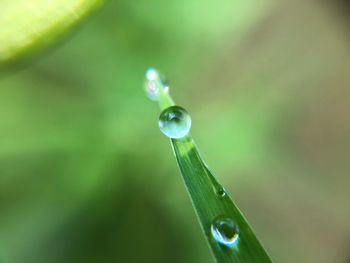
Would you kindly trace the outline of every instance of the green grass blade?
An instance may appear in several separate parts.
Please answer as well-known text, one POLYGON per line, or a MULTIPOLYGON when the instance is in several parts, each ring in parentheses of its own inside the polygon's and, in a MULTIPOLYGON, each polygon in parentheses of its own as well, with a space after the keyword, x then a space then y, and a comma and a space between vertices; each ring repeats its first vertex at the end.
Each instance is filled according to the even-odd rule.
MULTIPOLYGON (((257 238, 249 224, 222 186, 218 182, 207 166, 203 161, 191 136, 188 135, 179 139, 171 139, 171 143, 178 165, 203 232, 217 262, 221 263, 238 262, 245 262, 243 263, 258 262, 263 263, 272 262, 265 250, 257 238), (218 217, 231 219, 238 229, 238 241, 232 246, 222 245, 215 240, 212 233, 212 224, 218 217)), ((175 104, 168 93, 168 89, 164 90, 158 74, 152 81, 154 89, 158 95, 157 99, 162 110, 175 104)))
POLYGON ((202 160, 193 140, 189 135, 184 138, 171 140, 177 162, 190 197, 203 231, 217 262, 272 262, 255 235, 245 218, 222 187, 218 182, 202 160), (219 216, 224 216, 232 219, 238 227, 239 231, 239 239, 238 244, 234 248, 223 246, 216 242, 211 233, 211 223, 219 216))

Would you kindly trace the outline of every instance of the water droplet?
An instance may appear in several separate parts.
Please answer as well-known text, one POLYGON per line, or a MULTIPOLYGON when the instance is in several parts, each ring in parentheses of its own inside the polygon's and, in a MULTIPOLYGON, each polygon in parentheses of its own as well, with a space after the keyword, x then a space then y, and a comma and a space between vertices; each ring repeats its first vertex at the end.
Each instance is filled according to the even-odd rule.
POLYGON ((169 91, 169 87, 168 83, 163 75, 160 74, 157 70, 153 68, 148 68, 145 74, 146 78, 145 85, 146 94, 150 99, 155 101, 159 99, 159 94, 162 88, 163 92, 168 93, 169 91))
POLYGON ((217 189, 216 193, 219 197, 223 197, 226 196, 226 192, 224 188, 223 187, 219 187, 221 188, 217 189))
POLYGON ((187 111, 183 108, 179 106, 171 106, 164 110, 161 114, 159 118, 159 122, 158 122, 160 130, 168 137, 175 139, 178 139, 183 137, 189 133, 191 126, 191 120, 190 116, 187 111))
POLYGON ((148 68, 146 71, 145 76, 146 74, 146 79, 150 81, 155 80, 157 78, 158 72, 153 68, 148 68))
POLYGON ((169 83, 167 79, 166 79, 164 75, 160 74, 159 73, 161 84, 162 82, 163 87, 163 91, 166 93, 170 92, 169 91, 169 83))
POLYGON ((234 221, 229 218, 225 217, 217 217, 213 222, 211 226, 211 232, 214 239, 219 243, 225 246, 232 247, 236 246, 238 244, 239 240, 239 231, 237 226, 234 222, 234 221))

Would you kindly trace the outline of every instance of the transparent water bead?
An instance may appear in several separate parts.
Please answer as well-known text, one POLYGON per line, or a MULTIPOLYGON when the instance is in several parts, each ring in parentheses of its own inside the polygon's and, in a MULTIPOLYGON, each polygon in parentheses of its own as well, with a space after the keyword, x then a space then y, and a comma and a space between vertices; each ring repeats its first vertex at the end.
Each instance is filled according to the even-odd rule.
POLYGON ((161 90, 165 93, 168 93, 169 89, 169 86, 166 80, 157 70, 153 68, 148 68, 145 74, 146 79, 145 84, 145 90, 148 97, 152 100, 156 101, 160 98, 159 97, 161 90))
POLYGON ((236 246, 238 244, 239 240, 239 231, 237 226, 232 219, 225 217, 217 217, 213 222, 211 225, 211 233, 214 239, 219 243, 225 246, 232 247, 236 246))
POLYGON ((160 129, 166 136, 170 138, 177 139, 181 138, 185 136, 189 133, 191 126, 191 120, 190 116, 187 111, 183 108, 179 106, 172 106, 167 108, 160 114, 160 115, 158 124, 160 129))
POLYGON ((220 187, 216 192, 216 194, 220 197, 225 197, 226 196, 226 192, 224 188, 222 187, 220 187))

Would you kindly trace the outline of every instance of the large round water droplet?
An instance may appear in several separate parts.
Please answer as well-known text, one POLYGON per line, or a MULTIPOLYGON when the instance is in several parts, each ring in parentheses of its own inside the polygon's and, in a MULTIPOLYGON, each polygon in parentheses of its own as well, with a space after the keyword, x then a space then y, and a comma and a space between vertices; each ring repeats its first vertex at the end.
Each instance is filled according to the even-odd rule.
POLYGON ((187 111, 183 108, 179 106, 172 106, 162 111, 160 115, 158 124, 160 129, 167 137, 175 139, 178 139, 183 137, 189 133, 191 126, 191 120, 190 116, 187 111))
POLYGON ((169 86, 164 76, 160 74, 157 70, 153 68, 148 68, 145 74, 146 78, 145 85, 145 90, 147 95, 151 100, 155 100, 155 101, 159 99, 159 94, 162 89, 165 93, 169 92, 169 86))
POLYGON ((234 222, 234 221, 229 218, 225 217, 217 217, 213 222, 211 225, 211 232, 214 239, 219 243, 225 246, 232 247, 237 245, 239 241, 239 231, 237 226, 234 222))

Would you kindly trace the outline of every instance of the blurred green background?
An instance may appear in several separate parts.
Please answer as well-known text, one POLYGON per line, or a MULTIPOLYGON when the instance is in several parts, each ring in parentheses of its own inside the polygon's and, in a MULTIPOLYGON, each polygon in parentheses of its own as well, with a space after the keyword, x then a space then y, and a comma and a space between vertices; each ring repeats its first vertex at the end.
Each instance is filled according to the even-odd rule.
POLYGON ((157 128, 158 106, 146 98, 143 90, 144 72, 150 66, 158 68, 169 78, 172 96, 191 113, 193 124, 191 132, 204 158, 253 226, 265 247, 276 262, 350 262, 349 242, 350 238, 350 163, 350 41, 348 7, 345 1, 317 1, 189 0, 165 1, 157 0, 115 1, 111 0, 51 48, 2 69, 0 80, 0 263, 185 262, 209 263, 213 261, 199 227, 176 165, 168 140, 157 128))

